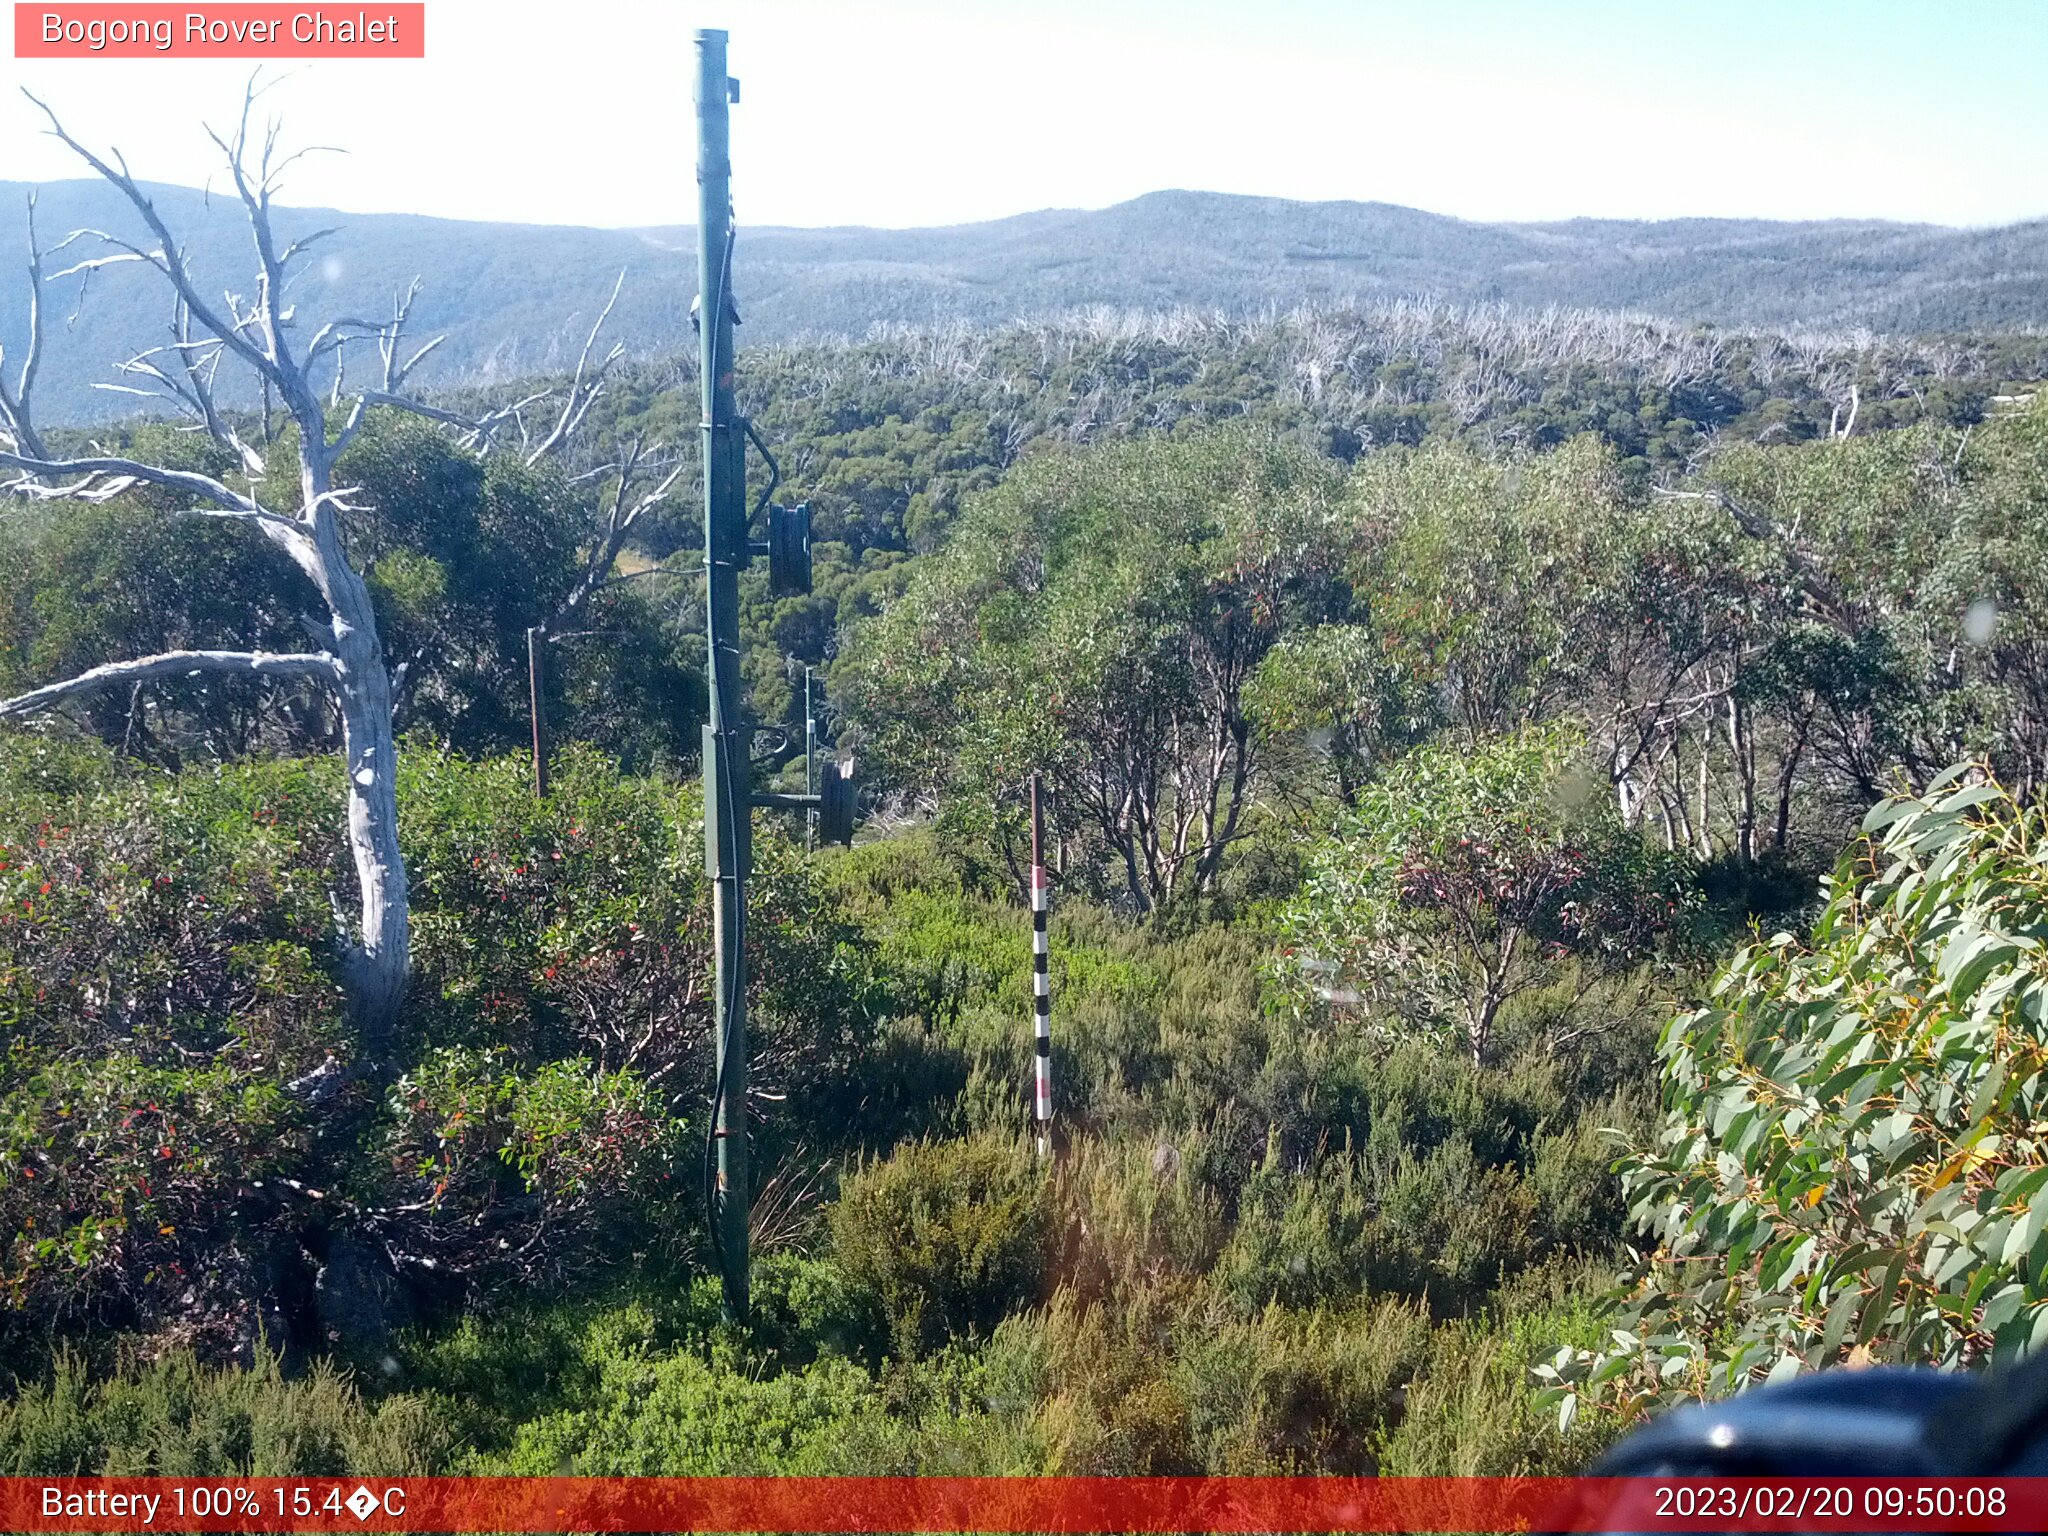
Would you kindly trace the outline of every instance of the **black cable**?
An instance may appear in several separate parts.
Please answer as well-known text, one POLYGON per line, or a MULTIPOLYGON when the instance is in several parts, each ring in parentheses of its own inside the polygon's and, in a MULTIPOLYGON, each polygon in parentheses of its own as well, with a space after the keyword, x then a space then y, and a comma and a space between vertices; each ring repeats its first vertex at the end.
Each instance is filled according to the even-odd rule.
MULTIPOLYGON (((716 1155, 719 1132, 718 1115, 723 1104, 731 1057, 731 1020, 741 997, 739 954, 726 966, 727 991, 723 1016, 726 1027, 717 1031, 716 1073, 704 1144, 703 1176, 708 1225, 716 1263, 723 1279, 726 1263, 718 1197, 716 1155)), ((724 823, 723 832, 738 855, 737 817, 732 788, 731 755, 723 732, 714 737, 720 763, 721 803, 719 809, 724 823)), ((744 913, 737 924, 740 950, 744 948, 744 913)), ((739 895, 738 873, 734 873, 734 896, 739 895)), ((740 1133, 744 1136, 744 1108, 742 1104, 740 1133)))
MULTIPOLYGON (((704 1142, 703 1187, 713 1252, 723 1282, 727 1259, 721 1226, 716 1160, 719 1120, 731 1063, 731 1022, 742 995, 739 980, 744 948, 744 909, 734 925, 739 944, 726 969, 726 992, 722 1017, 726 1027, 720 1031, 716 1018, 717 1048, 713 1093, 704 1142)), ((713 736, 719 763, 721 835, 739 856, 738 815, 734 798, 731 754, 724 729, 713 736)), ((717 300, 721 310, 730 306, 730 290, 736 227, 729 208, 727 237, 721 267, 717 300)), ((722 723, 732 718, 727 669, 719 668, 719 718, 722 723)), ((707 626, 710 621, 709 565, 714 555, 707 532, 707 626)), ((737 908, 740 884, 737 869, 732 873, 734 904, 737 908)), ((717 312, 705 303, 699 307, 707 320, 717 312)), ((713 367, 717 367, 716 332, 713 319, 713 367)), ((741 1105, 739 1134, 744 1135, 744 1109, 741 1105)), ((710 465, 708 456, 704 469, 708 484, 710 465)), ((713 807, 705 805, 705 816, 713 815, 713 807)))

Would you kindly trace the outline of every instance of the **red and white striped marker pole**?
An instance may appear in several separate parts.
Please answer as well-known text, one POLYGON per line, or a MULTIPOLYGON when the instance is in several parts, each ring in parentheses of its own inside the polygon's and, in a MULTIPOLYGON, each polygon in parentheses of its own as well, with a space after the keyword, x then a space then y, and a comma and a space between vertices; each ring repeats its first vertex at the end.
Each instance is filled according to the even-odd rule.
POLYGON ((1034 1081, 1034 1115, 1039 1156, 1049 1155, 1052 1102, 1048 920, 1049 886, 1043 859, 1043 835, 1040 775, 1033 773, 1030 783, 1031 844, 1031 902, 1033 918, 1033 987, 1035 1036, 1034 1081))

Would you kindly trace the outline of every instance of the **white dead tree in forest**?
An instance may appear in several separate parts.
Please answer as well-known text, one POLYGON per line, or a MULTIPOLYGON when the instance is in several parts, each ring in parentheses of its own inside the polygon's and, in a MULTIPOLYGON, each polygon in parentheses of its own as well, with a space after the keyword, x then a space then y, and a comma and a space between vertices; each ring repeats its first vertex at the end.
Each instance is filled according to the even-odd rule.
MULTIPOLYGON (((573 629, 600 592, 629 579, 674 574, 660 564, 625 576, 617 570, 619 559, 644 517, 668 500, 689 466, 681 457, 637 435, 619 445, 617 458, 576 474, 572 484, 610 484, 610 494, 603 498, 585 553, 582 573, 556 608, 527 630, 528 680, 536 793, 545 794, 552 732, 548 720, 547 646, 599 632, 573 629)), ((536 441, 524 422, 523 409, 552 392, 526 398, 499 415, 509 414, 518 425, 521 456, 529 468, 560 450, 575 436, 596 400, 604 393, 606 377, 625 352, 617 342, 593 365, 592 356, 624 282, 623 270, 588 334, 552 427, 536 441)), ((480 424, 468 437, 481 454, 492 450, 490 428, 480 424)))
MULTIPOLYGON (((616 573, 617 561, 644 517, 668 499, 690 464, 665 452, 661 443, 650 444, 641 436, 621 444, 617 461, 600 465, 576 477, 578 481, 609 480, 612 488, 605 498, 585 556, 583 574, 543 629, 557 634, 581 614, 598 593, 621 579, 616 573)), ((645 576, 674 574, 656 565, 635 574, 645 576)))
MULTIPOLYGON (((477 418, 462 417, 406 395, 407 378, 441 338, 411 348, 404 337, 417 283, 381 321, 339 317, 308 331, 285 296, 297 262, 332 229, 280 243, 271 217, 280 175, 299 155, 279 155, 276 122, 252 138, 251 118, 259 88, 252 80, 231 137, 213 133, 252 234, 256 264, 254 296, 210 297, 189 264, 187 252, 117 151, 103 159, 72 136, 49 106, 31 95, 57 137, 124 197, 148 233, 133 241, 93 228, 76 231, 48 250, 37 246, 30 203, 29 334, 12 384, 0 383, 0 475, 0 494, 33 501, 105 502, 139 486, 157 487, 188 503, 168 514, 241 522, 281 551, 310 583, 327 610, 301 616, 314 648, 294 653, 211 650, 176 651, 105 665, 0 701, 0 719, 33 716, 93 691, 202 674, 288 678, 312 682, 331 694, 342 724, 346 771, 346 834, 359 886, 353 914, 337 899, 352 1014, 366 1046, 377 1055, 402 1004, 409 964, 407 877, 398 838, 392 675, 381 647, 369 588, 347 553, 342 520, 355 507, 349 486, 335 484, 335 465, 378 405, 403 410, 452 426, 480 452, 508 425, 517 428, 528 463, 557 451, 580 426, 618 353, 590 364, 601 314, 559 412, 531 431, 525 413, 557 392, 549 389, 477 418), (148 266, 168 285, 174 308, 173 340, 121 363, 119 371, 146 384, 122 389, 168 401, 235 456, 236 470, 220 478, 107 453, 53 454, 35 421, 33 393, 45 338, 44 295, 49 282, 119 264, 148 266), (242 370, 267 399, 278 402, 297 428, 297 505, 264 503, 269 445, 241 432, 219 402, 215 381, 223 364, 242 370), (374 346, 374 383, 343 390, 345 356, 374 346), (50 256, 75 247, 82 254, 58 273, 44 271, 50 256)), ((616 512, 599 538, 614 556, 627 512, 616 512)))
POLYGON ((398 404, 406 376, 435 343, 401 356, 409 300, 382 323, 343 318, 320 327, 302 349, 295 348, 285 293, 291 267, 326 231, 279 246, 270 212, 278 176, 294 157, 278 158, 276 125, 251 143, 252 82, 231 140, 214 134, 249 222, 258 266, 254 299, 208 297, 189 265, 185 250, 117 151, 111 163, 78 142, 40 99, 52 133, 125 197, 149 234, 140 244, 97 229, 75 231, 57 249, 81 246, 97 251, 55 277, 137 262, 160 274, 175 299, 178 340, 131 358, 121 371, 144 378, 236 456, 240 487, 225 479, 114 455, 55 456, 33 425, 31 396, 41 344, 42 252, 30 252, 31 322, 20 383, 0 405, 0 469, 14 472, 4 489, 30 500, 107 501, 140 484, 160 487, 193 504, 172 513, 244 523, 288 557, 326 604, 327 615, 305 614, 302 623, 318 648, 298 653, 179 651, 114 663, 0 701, 0 718, 31 716, 98 689, 200 673, 301 678, 326 687, 339 706, 347 771, 347 836, 360 887, 354 937, 348 946, 348 990, 358 1026, 373 1047, 388 1033, 402 999, 409 959, 407 884, 398 838, 391 686, 368 588, 346 553, 340 519, 348 507, 347 490, 333 484, 334 463, 361 426, 370 396, 356 396, 338 433, 332 431, 315 372, 353 342, 376 338, 383 361, 378 397, 398 404), (265 506, 256 489, 269 470, 263 450, 236 430, 218 404, 214 381, 224 361, 246 369, 283 407, 298 428, 298 506, 265 506))
MULTIPOLYGON (((499 436, 508 426, 518 437, 517 455, 530 468, 563 451, 582 428, 594 403, 605 393, 609 376, 625 354, 624 345, 616 342, 600 357, 595 356, 599 340, 622 291, 626 273, 622 271, 592 325, 551 422, 530 422, 528 413, 541 404, 552 404, 558 392, 548 387, 474 417, 374 390, 362 394, 370 405, 389 405, 417 413, 456 429, 458 442, 482 456, 500 450, 499 436)), ((593 526, 581 576, 551 616, 537 627, 542 634, 558 638, 600 592, 621 579, 614 568, 644 517, 669 500, 690 464, 659 442, 637 436, 618 445, 616 458, 575 474, 572 484, 610 484, 593 526)), ((638 575, 672 574, 656 566, 638 575)))

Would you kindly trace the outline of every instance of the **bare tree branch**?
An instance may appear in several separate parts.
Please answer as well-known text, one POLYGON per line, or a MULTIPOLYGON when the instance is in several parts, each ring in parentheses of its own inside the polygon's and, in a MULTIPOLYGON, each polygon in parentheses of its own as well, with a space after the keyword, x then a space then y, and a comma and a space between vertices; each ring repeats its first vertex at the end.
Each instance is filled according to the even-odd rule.
POLYGON ((52 281, 72 276, 87 275, 108 267, 138 262, 157 266, 156 253, 146 253, 137 248, 128 246, 112 237, 96 230, 78 230, 67 240, 90 236, 122 248, 117 254, 83 259, 48 275, 52 281))
POLYGON ((339 226, 323 228, 291 241, 280 255, 280 267, 288 266, 291 261, 310 250, 312 246, 339 233, 339 226))
POLYGON ((307 362, 310 366, 329 352, 338 351, 350 342, 381 334, 385 322, 373 322, 353 317, 342 317, 325 323, 316 331, 308 347, 307 362))
POLYGON ((626 273, 622 268, 611 293, 591 329, 580 355, 560 413, 548 436, 528 453, 526 463, 534 465, 568 440, 581 424, 595 400, 603 393, 605 376, 624 353, 623 345, 615 344, 593 370, 590 365, 590 358, 599 336, 618 299, 626 273))
MULTIPOLYGON (((216 334, 253 368, 284 392, 286 380, 276 361, 248 339, 240 326, 231 324, 199 293, 177 241, 150 198, 141 190, 116 152, 116 164, 108 162, 78 141, 64 127, 49 105, 24 88, 23 94, 44 114, 54 135, 125 196, 161 244, 153 262, 168 277, 203 325, 216 334)), ((151 259, 132 246, 123 246, 138 256, 151 259)))
POLYGON ((463 429, 467 434, 479 429, 479 420, 405 396, 379 390, 366 390, 357 393, 358 403, 364 407, 381 405, 409 412, 433 421, 463 429))
POLYGON ((661 448, 647 449, 640 438, 627 446, 617 470, 618 479, 605 513, 603 524, 588 553, 583 576, 546 626, 551 632, 571 621, 600 590, 617 579, 613 568, 631 532, 642 517, 669 497, 685 469, 682 461, 673 461, 659 481, 636 497, 633 490, 646 459, 661 448))
POLYGON ((418 347, 401 363, 396 363, 398 335, 395 331, 389 335, 385 357, 386 391, 394 390, 401 384, 416 366, 446 341, 445 335, 437 336, 418 347))
POLYGON ((295 365, 285 335, 285 316, 278 310, 284 286, 284 265, 277 249, 270 216, 270 201, 273 187, 271 163, 279 128, 274 120, 267 127, 257 180, 252 183, 246 169, 249 121, 258 90, 253 77, 245 91, 239 123, 231 142, 210 128, 206 131, 226 157, 229 173, 246 210, 259 265, 257 299, 252 318, 262 340, 262 348, 288 405, 297 413, 302 394, 317 412, 305 373, 295 365))
POLYGON ((213 438, 237 453, 245 473, 255 480, 266 473, 266 460, 241 437, 218 407, 212 388, 225 347, 213 338, 195 339, 191 333, 191 309, 181 298, 176 306, 173 326, 174 350, 180 361, 191 399, 199 417, 213 438))
MULTIPOLYGON (((667 565, 657 565, 634 571, 609 575, 604 583, 606 587, 619 586, 630 582, 664 577, 682 579, 702 574, 703 567, 700 563, 693 566, 676 567, 667 565)), ((550 639, 568 638, 564 635, 551 633, 550 639)))
MULTIPOLYGON (((332 450, 337 455, 357 434, 368 409, 377 405, 399 410, 458 429, 461 446, 480 453, 490 451, 496 431, 509 421, 518 424, 525 409, 553 394, 552 390, 538 391, 508 405, 473 417, 388 390, 364 390, 356 393, 354 407, 332 450)), ((437 338, 422 348, 403 366, 407 371, 444 338, 437 338)))
MULTIPOLYGON (((17 384, 11 391, 0 370, 0 427, 21 451, 40 457, 47 451, 31 420, 30 404, 41 355, 42 331, 42 291, 45 280, 35 224, 36 192, 29 192, 26 213, 29 250, 28 329, 17 384)), ((4 364, 4 348, 0 348, 0 364, 4 364)))
MULTIPOLYGON (((213 477, 198 472, 166 468, 123 457, 97 456, 69 459, 50 459, 0 451, 0 469, 16 469, 22 476, 0 488, 31 499, 105 499, 136 482, 152 483, 205 499, 219 506, 257 514, 265 511, 251 496, 235 491, 213 477), (48 487, 37 482, 74 476, 82 478, 82 486, 48 487)), ((284 523, 291 521, 276 514, 264 514, 284 523)))
POLYGON ((0 719, 26 716, 44 712, 69 699, 117 684, 138 684, 157 679, 206 674, 237 674, 254 676, 316 678, 331 685, 339 679, 339 666, 334 656, 324 653, 278 653, 195 650, 171 652, 99 666, 67 679, 0 701, 0 719))

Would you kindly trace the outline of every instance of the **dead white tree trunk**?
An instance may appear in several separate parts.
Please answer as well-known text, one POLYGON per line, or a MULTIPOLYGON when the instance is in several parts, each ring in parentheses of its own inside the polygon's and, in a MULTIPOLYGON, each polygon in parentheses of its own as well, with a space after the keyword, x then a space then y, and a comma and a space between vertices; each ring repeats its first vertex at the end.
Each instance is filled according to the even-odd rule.
POLYGON ((30 247, 31 324, 25 360, 12 387, 0 387, 0 469, 15 472, 0 491, 31 500, 104 501, 142 483, 171 490, 195 503, 181 514, 240 521, 290 557, 321 597, 327 614, 302 618, 319 649, 295 655, 216 651, 177 652, 105 666, 0 702, 0 718, 34 715, 90 690, 194 673, 288 676, 317 680, 333 693, 343 722, 347 777, 346 836, 358 880, 354 914, 337 899, 353 1018, 370 1056, 380 1055, 402 1003, 410 961, 407 877, 399 841, 392 689, 368 587, 346 553, 340 517, 350 509, 347 489, 334 484, 334 466, 374 403, 445 416, 401 394, 407 375, 437 342, 403 354, 403 338, 413 293, 398 300, 388 321, 339 319, 318 327, 301 354, 291 343, 296 323, 283 298, 291 264, 331 230, 279 246, 270 216, 279 176, 296 155, 278 156, 276 123, 254 144, 249 130, 257 89, 252 81, 232 137, 213 134, 248 219, 256 256, 255 298, 209 299, 187 264, 187 255, 117 151, 110 162, 82 146, 39 99, 52 133, 123 194, 148 233, 134 242, 97 230, 78 231, 47 252, 30 247), (127 390, 169 400, 236 455, 240 474, 224 480, 111 455, 54 457, 33 425, 31 397, 43 333, 40 298, 47 281, 118 263, 140 263, 157 271, 171 290, 176 318, 172 343, 130 358, 120 369, 149 387, 127 390), (267 469, 263 451, 241 436, 215 401, 214 378, 223 361, 246 370, 268 398, 280 401, 298 428, 298 507, 266 507, 257 496, 267 469), (382 360, 375 387, 355 392, 340 430, 330 439, 327 406, 341 407, 340 366, 345 349, 372 342, 382 360), (55 274, 42 271, 45 257, 83 241, 98 252, 55 274), (325 402, 315 381, 330 370, 336 383, 325 402))

